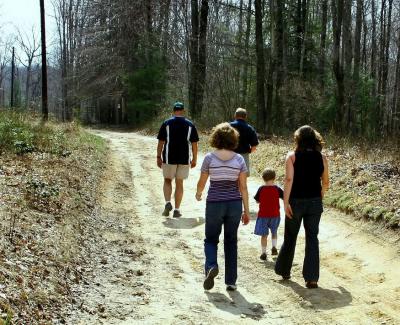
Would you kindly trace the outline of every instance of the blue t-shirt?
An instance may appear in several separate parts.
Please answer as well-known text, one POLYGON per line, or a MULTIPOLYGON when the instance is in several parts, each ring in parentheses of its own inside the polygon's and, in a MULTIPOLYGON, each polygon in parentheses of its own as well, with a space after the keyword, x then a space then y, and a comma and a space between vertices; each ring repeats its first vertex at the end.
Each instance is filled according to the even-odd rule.
POLYGON ((175 116, 163 122, 158 133, 157 139, 165 142, 162 155, 163 162, 166 164, 181 164, 185 165, 190 164, 190 147, 191 143, 199 141, 198 133, 193 123, 189 120, 183 117, 179 117, 175 116))
POLYGON ((251 149, 251 147, 256 146, 259 144, 258 138, 255 129, 244 120, 242 119, 236 119, 236 120, 230 123, 230 125, 236 129, 239 133, 239 142, 238 146, 234 151, 241 154, 246 153, 250 153, 251 149))

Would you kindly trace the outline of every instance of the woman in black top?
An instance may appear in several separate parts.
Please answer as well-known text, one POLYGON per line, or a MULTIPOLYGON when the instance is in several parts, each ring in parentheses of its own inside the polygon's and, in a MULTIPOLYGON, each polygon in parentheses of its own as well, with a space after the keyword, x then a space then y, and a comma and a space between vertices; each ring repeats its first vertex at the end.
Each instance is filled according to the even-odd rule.
POLYGON ((289 152, 286 159, 286 171, 284 189, 284 205, 286 217, 285 224, 284 242, 281 249, 275 265, 275 272, 280 275, 285 279, 289 279, 294 256, 297 236, 303 219, 306 237, 305 254, 303 266, 303 275, 307 288, 317 288, 319 276, 319 246, 318 235, 320 218, 323 211, 322 199, 325 191, 329 188, 329 182, 328 163, 326 157, 321 153, 323 140, 319 133, 311 127, 306 125, 301 127, 295 132, 294 137, 296 144, 296 148, 294 152, 289 152))

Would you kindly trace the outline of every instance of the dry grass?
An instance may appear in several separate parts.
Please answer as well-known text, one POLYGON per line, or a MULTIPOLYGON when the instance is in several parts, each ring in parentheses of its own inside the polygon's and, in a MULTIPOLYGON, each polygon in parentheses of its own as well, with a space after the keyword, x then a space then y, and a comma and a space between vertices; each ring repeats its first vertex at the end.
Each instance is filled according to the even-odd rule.
POLYGON ((0 238, 0 318, 4 323, 8 317, 12 322, 24 324, 32 323, 49 324, 63 322, 63 311, 65 306, 71 303, 71 285, 80 281, 80 269, 84 263, 85 255, 83 244, 87 229, 85 225, 95 205, 97 183, 102 171, 106 150, 105 143, 98 138, 88 134, 76 124, 67 124, 59 125, 50 122, 45 125, 32 117, 1 113, 0 139, 2 138, 0 162, 0 230, 2 234, 0 238), (26 141, 25 145, 20 145, 21 141, 26 141), (20 148, 30 148, 21 151, 20 148))

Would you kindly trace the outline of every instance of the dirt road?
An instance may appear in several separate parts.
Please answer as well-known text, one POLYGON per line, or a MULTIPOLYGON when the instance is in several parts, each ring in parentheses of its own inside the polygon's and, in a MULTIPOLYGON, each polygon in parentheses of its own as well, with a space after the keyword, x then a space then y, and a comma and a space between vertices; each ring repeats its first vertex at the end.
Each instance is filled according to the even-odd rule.
MULTIPOLYGON (((400 324, 400 246, 398 238, 388 237, 389 232, 376 230, 377 236, 369 231, 371 226, 356 222, 350 217, 328 209, 324 213, 320 229, 321 267, 320 288, 315 290, 305 289, 301 273, 302 260, 304 249, 304 232, 300 234, 291 281, 282 281, 273 272, 274 260, 263 262, 259 260, 259 238, 253 234, 254 222, 239 228, 239 267, 238 290, 227 294, 223 281, 223 272, 217 277, 216 286, 209 293, 202 290, 203 262, 204 202, 195 202, 194 195, 199 169, 192 170, 190 178, 185 184, 185 194, 182 209, 184 216, 180 219, 165 218, 161 216, 163 204, 161 171, 156 167, 155 158, 156 140, 132 133, 97 131, 95 133, 109 140, 111 148, 110 162, 102 186, 102 196, 92 241, 94 246, 85 284, 73 289, 80 298, 80 309, 71 311, 70 324, 238 324, 400 324)), ((250 194, 254 195, 260 180, 251 178, 249 182, 250 194)), ((224 269, 221 245, 220 254, 220 270, 224 269)), ((255 212, 257 207, 253 200, 250 209, 255 212)), ((282 244, 282 224, 278 241, 282 244)))

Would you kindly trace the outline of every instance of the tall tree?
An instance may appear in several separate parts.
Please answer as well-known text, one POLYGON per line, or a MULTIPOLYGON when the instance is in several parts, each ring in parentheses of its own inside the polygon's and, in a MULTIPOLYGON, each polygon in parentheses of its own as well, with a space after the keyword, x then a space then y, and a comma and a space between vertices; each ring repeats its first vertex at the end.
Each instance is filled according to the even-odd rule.
POLYGON ((281 94, 284 81, 284 69, 283 65, 284 45, 284 1, 278 0, 273 0, 275 1, 273 9, 274 11, 274 19, 275 33, 274 31, 275 38, 274 43, 274 63, 276 67, 276 74, 274 104, 275 111, 274 116, 275 123, 277 127, 283 127, 283 118, 282 103, 281 94))
POLYGON ((321 28, 320 45, 319 66, 319 77, 320 85, 321 85, 323 89, 325 85, 325 73, 326 51, 326 45, 327 29, 328 7, 328 0, 322 0, 321 7, 322 16, 321 21, 321 28))
POLYGON ((355 83, 356 81, 356 86, 359 79, 360 68, 361 52, 361 34, 363 21, 363 0, 357 0, 356 19, 355 35, 354 46, 354 68, 353 76, 355 83))
POLYGON ((256 51, 257 61, 256 65, 257 77, 257 123, 259 130, 262 130, 265 134, 269 134, 269 128, 267 125, 267 116, 269 119, 269 115, 266 110, 265 103, 264 83, 265 79, 265 72, 264 49, 263 31, 262 14, 262 5, 261 0, 255 0, 255 22, 256 44, 256 51))
POLYGON ((12 47, 12 51, 11 68, 11 88, 10 103, 10 107, 14 107, 15 101, 15 94, 14 90, 15 86, 15 47, 12 47))
POLYGON ((48 99, 47 78, 47 58, 46 53, 47 49, 46 44, 46 30, 45 15, 45 11, 44 0, 40 0, 40 6, 41 28, 41 40, 42 62, 42 117, 44 121, 48 121, 48 99))
POLYGON ((335 76, 337 88, 336 91, 336 113, 335 126, 336 130, 341 131, 342 129, 342 123, 344 115, 344 74, 343 67, 340 56, 340 49, 342 28, 343 16, 344 0, 332 0, 331 3, 332 20, 333 38, 333 52, 332 56, 333 70, 335 76))
POLYGON ((37 38, 33 27, 31 35, 24 34, 18 29, 18 34, 17 41, 21 50, 24 52, 26 58, 22 59, 20 57, 20 62, 26 69, 25 97, 25 108, 28 108, 30 99, 30 90, 32 74, 32 65, 35 59, 35 58, 39 56, 37 53, 40 48, 40 44, 37 40, 37 38))
POLYGON ((205 91, 206 87, 207 56, 207 37, 208 19, 209 5, 208 0, 201 0, 200 19, 199 35, 198 62, 198 81, 196 106, 196 115, 201 118, 203 108, 205 91))

